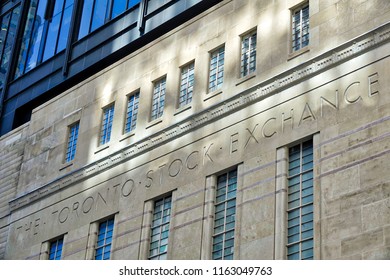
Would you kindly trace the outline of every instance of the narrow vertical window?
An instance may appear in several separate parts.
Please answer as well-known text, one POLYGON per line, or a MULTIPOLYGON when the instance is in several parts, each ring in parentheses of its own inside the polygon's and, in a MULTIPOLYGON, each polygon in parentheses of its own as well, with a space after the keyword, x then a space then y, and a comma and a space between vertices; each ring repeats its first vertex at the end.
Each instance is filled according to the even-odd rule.
POLYGON ((210 54, 210 62, 209 83, 209 92, 211 92, 221 88, 223 83, 224 77, 224 69, 225 51, 225 47, 223 46, 218 49, 210 54))
POLYGON ((114 222, 114 218, 113 218, 111 219, 110 219, 100 223, 99 226, 98 236, 96 248, 95 253, 95 260, 106 260, 110 259, 110 255, 111 251, 113 234, 114 222))
POLYGON ((63 246, 63 237, 60 238, 50 243, 49 256, 49 260, 60 260, 61 258, 63 246))
POLYGON ((179 103, 179 107, 181 107, 185 105, 190 103, 192 100, 193 91, 194 85, 194 62, 193 62, 188 65, 184 67, 181 68, 181 77, 180 88, 179 103))
POLYGON ((125 129, 125 133, 128 133, 132 131, 136 128, 137 117, 139 104, 139 92, 137 92, 129 97, 128 99, 126 117, 125 129))
POLYGON ((288 175, 288 199, 287 214, 288 218, 287 255, 287 259, 313 259, 313 173, 313 141, 310 140, 289 148, 288 175))
POLYGON ((299 8, 292 11, 292 51, 296 51, 308 45, 309 43, 309 5, 308 3, 303 6, 299 7, 299 8))
POLYGON ((2 17, 0 17, 0 92, 3 85, 4 85, 9 64, 11 57, 11 52, 14 41, 16 34, 16 28, 20 13, 20 5, 8 12, 2 17))
POLYGON ((258 32, 254 31, 242 37, 241 59, 241 77, 247 76, 256 70, 256 53, 257 37, 257 33, 258 32))
POLYGON ((109 142, 111 138, 111 134, 113 121, 114 113, 114 104, 111 105, 103 109, 103 118, 101 130, 100 139, 100 145, 103 145, 109 142))
POLYGON ((153 97, 152 103, 151 120, 154 120, 161 117, 163 114, 165 103, 166 82, 166 77, 164 77, 154 83, 153 97))
POLYGON ((154 260, 166 260, 167 258, 168 243, 170 220, 171 212, 172 196, 169 196, 162 199, 156 201, 154 205, 153 218, 151 228, 151 240, 149 254, 149 259, 154 260))
POLYGON ((234 249, 234 237, 235 225, 236 203, 237 179, 237 169, 236 169, 222 175, 218 176, 217 181, 216 197, 213 240, 212 249, 212 260, 229 260, 233 259, 234 249))
POLYGON ((78 139, 79 127, 79 122, 76 123, 69 127, 68 140, 67 145, 66 156, 65 161, 68 162, 72 161, 74 159, 76 152, 77 143, 78 139))

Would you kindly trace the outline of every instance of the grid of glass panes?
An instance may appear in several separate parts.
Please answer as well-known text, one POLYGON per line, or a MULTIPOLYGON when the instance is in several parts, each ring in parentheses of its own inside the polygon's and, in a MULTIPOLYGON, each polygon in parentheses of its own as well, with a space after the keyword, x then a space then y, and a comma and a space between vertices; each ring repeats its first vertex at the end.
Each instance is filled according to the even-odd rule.
POLYGON ((154 120, 161 117, 163 114, 165 102, 166 82, 166 77, 164 77, 154 83, 153 99, 152 102, 151 120, 154 120))
POLYGON ((0 17, 0 90, 5 83, 6 75, 11 57, 12 48, 16 34, 16 28, 20 13, 20 4, 12 10, 0 17))
POLYGON ((110 259, 110 254, 111 250, 113 233, 114 223, 114 218, 112 218, 99 224, 99 230, 98 235, 97 244, 95 252, 95 260, 106 260, 110 259))
POLYGON ((114 104, 111 105, 103 109, 103 118, 101 130, 100 140, 100 144, 102 145, 107 143, 110 141, 111 135, 112 126, 114 114, 114 104))
POLYGON ((50 243, 49 260, 60 260, 61 258, 63 246, 63 238, 60 238, 50 243))
POLYGON ((131 132, 132 131, 136 128, 137 117, 139 104, 139 92, 137 92, 129 97, 128 99, 127 110, 125 128, 125 133, 131 132))
POLYGON ((180 94, 179 97, 179 107, 181 107, 185 105, 190 103, 192 100, 193 91, 194 83, 194 62, 193 62, 188 65, 184 67, 182 67, 181 72, 180 94))
POLYGON ((293 12, 292 19, 292 51, 296 51, 308 45, 309 43, 309 4, 308 4, 298 9, 293 12))
POLYGON ((168 242, 171 211, 172 196, 171 196, 155 201, 153 215, 153 219, 151 229, 151 241, 150 246, 149 259, 154 260, 163 260, 167 259, 168 242))
POLYGON ((79 126, 79 122, 78 122, 69 127, 69 133, 67 146, 66 157, 66 162, 72 161, 74 159, 76 152, 77 143, 78 139, 79 126))
POLYGON ((312 139, 292 147, 289 150, 288 192, 288 225, 287 248, 287 259, 313 259, 313 173, 313 144, 312 139))
POLYGON ((224 76, 224 65, 225 49, 224 45, 217 50, 211 53, 210 62, 209 84, 209 91, 211 92, 216 90, 222 87, 224 76))
POLYGON ((234 249, 234 235, 235 225, 236 203, 237 179, 237 169, 236 169, 217 177, 217 181, 216 200, 215 209, 214 232, 213 238, 212 259, 215 260, 226 260, 233 259, 234 249))
POLYGON ((257 32, 253 32, 243 37, 242 36, 241 63, 241 76, 243 77, 255 71, 256 69, 256 52, 257 36, 257 32))
POLYGON ((114 18, 121 14, 125 11, 133 7, 141 2, 141 0, 84 0, 83 5, 80 25, 79 34, 78 38, 80 39, 98 28, 103 25, 109 20, 114 18))
POLYGON ((57 0, 53 1, 45 0, 31 0, 28 13, 28 17, 26 22, 22 39, 17 68, 15 75, 16 78, 34 68, 38 64, 48 59, 66 48, 68 36, 73 9, 74 0, 57 0))

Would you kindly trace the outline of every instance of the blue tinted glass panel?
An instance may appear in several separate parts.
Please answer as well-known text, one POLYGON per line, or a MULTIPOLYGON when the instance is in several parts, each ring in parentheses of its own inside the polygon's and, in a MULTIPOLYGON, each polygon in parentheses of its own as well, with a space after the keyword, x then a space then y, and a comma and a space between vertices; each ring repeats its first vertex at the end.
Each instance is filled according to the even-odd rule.
POLYGON ((99 225, 98 239, 97 241, 95 253, 95 259, 98 260, 106 260, 110 259, 111 246, 112 242, 113 233, 114 219, 110 219, 110 220, 102 222, 99 225))
POLYGON ((61 23, 61 27, 58 39, 57 48, 56 52, 58 53, 66 48, 67 40, 68 42, 68 37, 72 15, 73 8, 74 2, 73 0, 65 2, 65 8, 63 12, 62 22, 61 23))
POLYGON ((130 8, 140 3, 142 1, 138 0, 128 0, 128 8, 130 8))
POLYGON ((55 241, 51 242, 49 252, 49 260, 59 260, 61 259, 63 244, 63 238, 61 238, 55 241))
POLYGON ((79 36, 78 37, 79 39, 85 36, 89 33, 90 26, 92 15, 94 1, 92 0, 84 0, 84 4, 83 6, 81 20, 79 32, 79 36))
POLYGON ((105 23, 106 16, 108 8, 108 0, 96 0, 93 9, 92 16, 92 20, 91 24, 90 31, 91 32, 95 30, 101 26, 105 23))
POLYGON ((124 0, 113 0, 111 16, 111 18, 114 18, 124 12, 127 8, 126 1, 124 0))

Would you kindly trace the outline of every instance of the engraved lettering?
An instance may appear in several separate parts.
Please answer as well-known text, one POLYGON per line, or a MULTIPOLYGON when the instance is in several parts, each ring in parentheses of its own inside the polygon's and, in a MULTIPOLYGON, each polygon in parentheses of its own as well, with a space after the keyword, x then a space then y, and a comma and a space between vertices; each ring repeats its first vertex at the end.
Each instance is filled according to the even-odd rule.
POLYGON ((58 219, 61 224, 66 222, 68 218, 70 212, 70 208, 68 207, 64 207, 59 213, 58 219))
POLYGON ((312 120, 316 120, 316 118, 313 112, 308 103, 306 103, 300 119, 299 125, 297 126, 300 126, 301 125, 303 121, 310 119, 312 120))
POLYGON ((123 184, 121 189, 121 193, 123 197, 127 197, 132 193, 133 189, 133 188, 135 184, 134 180, 130 179, 128 180, 123 184))
POLYGON ((211 148, 214 144, 212 143, 207 147, 209 148, 205 147, 204 148, 204 152, 203 165, 205 165, 206 158, 211 162, 213 163, 214 162, 209 153, 209 152, 211 148))
POLYGON ((239 133, 234 133, 236 134, 231 135, 230 140, 230 154, 232 154, 238 151, 238 141, 239 133))
POLYGON ((356 103, 362 99, 362 97, 360 95, 354 99, 351 99, 350 94, 351 93, 350 89, 355 86, 359 86, 360 84, 360 82, 355 82, 351 84, 346 88, 346 89, 344 93, 345 102, 348 104, 352 104, 356 103))
POLYGON ((94 198, 90 196, 88 197, 83 201, 82 206, 82 210, 84 214, 90 213, 88 212, 92 209, 94 202, 94 198))
POLYGON ((161 186, 163 183, 163 169, 166 165, 167 164, 162 164, 164 165, 159 166, 160 172, 160 180, 159 181, 161 186))
POLYGON ((36 235, 38 234, 38 229, 40 225, 40 218, 36 219, 35 219, 34 223, 33 234, 36 235))
POLYGON ((170 177, 175 177, 181 172, 183 165, 182 160, 178 159, 174 159, 176 160, 172 161, 168 168, 168 173, 170 177))
MULTIPOLYGON (((98 192, 97 197, 97 204, 99 200, 99 198, 103 201, 105 205, 107 205, 107 201, 106 200, 102 195, 100 192, 98 192)), ((107 189, 106 198, 108 197, 108 193, 109 189, 107 189)))
POLYGON ((192 170, 196 168, 197 166, 198 168, 198 164, 197 162, 199 161, 195 160, 193 160, 197 163, 194 163, 194 164, 190 166, 191 157, 198 155, 200 153, 197 151, 192 152, 187 158, 186 161, 186 167, 188 170, 192 170))
POLYGON ((252 131, 250 129, 246 128, 246 129, 249 133, 250 134, 248 140, 247 139, 245 146, 243 147, 247 148, 247 146, 248 146, 251 139, 253 138, 258 145, 259 141, 256 138, 254 134, 258 126, 258 124, 256 124, 252 131))
POLYGON ((369 87, 368 96, 371 97, 375 95, 379 94, 379 77, 378 73, 377 73, 370 75, 368 78, 369 87))
POLYGON ((72 213, 75 212, 77 217, 79 217, 78 211, 77 210, 79 206, 79 202, 75 202, 73 205, 72 209, 72 213))
POLYGON ((150 188, 152 186, 153 180, 151 176, 153 172, 153 170, 149 170, 146 175, 147 184, 146 182, 145 186, 146 188, 150 188))
POLYGON ((264 124, 262 128, 262 136, 265 138, 270 138, 276 134, 277 133, 276 130, 273 130, 272 133, 266 133, 266 127, 268 123, 272 121, 276 121, 276 118, 273 117, 273 118, 268 119, 264 124))
POLYGON ((339 93, 337 89, 335 92, 335 101, 333 103, 327 99, 321 96, 320 98, 320 102, 321 116, 322 117, 324 116, 323 111, 324 103, 325 103, 331 106, 333 109, 338 110, 339 106, 339 93))
POLYGON ((293 117, 294 109, 291 109, 290 112, 290 117, 286 118, 285 119, 285 115, 286 114, 282 113, 282 124, 281 122, 282 129, 282 133, 284 133, 284 126, 285 122, 290 121, 291 121, 291 128, 293 131, 294 125, 294 119, 293 117))

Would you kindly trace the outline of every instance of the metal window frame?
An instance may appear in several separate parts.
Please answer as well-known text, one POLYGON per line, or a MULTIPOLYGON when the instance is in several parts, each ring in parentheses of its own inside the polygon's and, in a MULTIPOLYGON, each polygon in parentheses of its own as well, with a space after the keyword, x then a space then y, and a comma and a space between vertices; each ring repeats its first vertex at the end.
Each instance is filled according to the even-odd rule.
POLYGON ((140 90, 138 90, 127 96, 127 102, 125 118, 124 133, 129 133, 135 130, 136 129, 136 125, 139 108, 140 90), (131 104, 130 103, 132 98, 133 98, 133 100, 131 104), (130 114, 131 111, 131 116, 130 114))
MULTIPOLYGON (((288 148, 295 147, 299 145, 299 169, 300 167, 299 173, 292 175, 289 174, 289 170, 287 173, 287 182, 291 181, 290 180, 299 176, 299 205, 295 207, 289 208, 288 205, 288 198, 287 201, 287 205, 286 209, 287 213, 287 229, 286 234, 287 232, 286 238, 287 236, 286 243, 286 255, 288 260, 288 248, 298 244, 299 246, 299 259, 302 259, 302 243, 309 240, 313 240, 313 254, 312 258, 314 258, 314 171, 314 167, 307 170, 302 170, 303 164, 303 144, 311 141, 312 158, 311 159, 314 166, 314 142, 313 139, 302 141, 299 143, 288 148), (313 236, 303 239, 302 238, 302 208, 312 205, 313 209, 312 211, 313 215, 312 224, 313 222, 313 236), (288 228, 289 230, 288 221, 288 214, 295 210, 299 210, 299 240, 289 243, 288 240, 288 228), (302 182, 303 184, 302 176, 308 173, 313 172, 313 185, 311 186, 313 189, 313 197, 312 201, 305 204, 302 203, 302 182)), ((287 167, 290 163, 290 150, 288 153, 287 167)), ((290 193, 290 188, 291 187, 287 186, 287 198, 290 193)))
POLYGON ((99 145, 104 145, 111 141, 112 125, 114 120, 115 108, 115 104, 114 102, 102 108, 102 116, 101 127, 99 137, 99 145), (106 116, 106 111, 108 111, 107 119, 105 116, 106 116), (111 116, 112 117, 112 121, 110 123, 110 121, 111 116))
POLYGON ((223 87, 222 86, 224 81, 224 77, 225 53, 226 52, 225 48, 225 44, 222 45, 209 52, 210 56, 209 61, 209 65, 208 86, 208 92, 212 92, 218 90, 223 87), (216 76, 214 81, 213 79, 213 86, 212 84, 211 77, 215 75, 210 74, 215 70, 216 71, 215 76, 216 76), (222 79, 221 83, 218 83, 218 74, 222 72, 222 79), (223 54, 223 62, 221 65, 220 60, 220 56, 222 56, 223 54), (216 57, 216 62, 212 63, 214 57, 216 57), (212 66, 215 64, 215 67, 212 66))
POLYGON ((50 242, 50 244, 48 254, 48 259, 51 260, 60 260, 62 256, 63 247, 64 243, 64 236, 63 236, 59 238, 50 242), (51 258, 52 253, 51 253, 53 246, 55 246, 54 252, 54 256, 55 257, 51 258), (61 246, 59 250, 59 243, 61 240, 61 246))
POLYGON ((310 31, 310 10, 309 11, 309 16, 308 20, 307 25, 303 26, 303 10, 306 8, 310 9, 310 8, 309 1, 305 1, 305 2, 298 5, 292 8, 291 9, 291 16, 290 23, 291 21, 290 36, 290 48, 291 52, 296 52, 304 48, 309 45, 310 41, 310 39, 307 44, 308 45, 302 46, 303 39, 302 41, 303 30, 306 26, 310 31), (294 41, 295 43, 294 36, 294 31, 296 27, 294 23, 294 17, 299 11, 299 26, 300 24, 299 33, 300 37, 299 38, 299 46, 296 48, 294 48, 294 41))
POLYGON ((166 75, 154 81, 153 84, 152 102, 150 120, 152 121, 161 118, 163 115, 165 106, 166 86, 167 81, 167 77, 166 75), (163 104, 161 106, 161 100, 163 100, 163 104), (157 107, 154 110, 153 107, 157 107))
MULTIPOLYGON (((153 208, 152 219, 150 227, 150 239, 148 257, 149 260, 153 260, 157 259, 160 260, 162 256, 166 256, 168 255, 168 251, 169 233, 170 229, 169 228, 171 220, 172 210, 173 197, 172 194, 171 194, 159 199, 158 199, 154 201, 153 208), (168 231, 167 244, 167 248, 165 252, 160 252, 161 245, 161 241, 166 238, 162 238, 161 233, 162 235, 162 230, 164 226, 168 226, 168 231), (157 219, 153 218, 156 213, 156 204, 158 203, 161 202, 162 206, 161 217, 157 219), (158 243, 158 247, 157 245, 158 253, 152 255, 152 251, 151 247, 152 243, 156 242, 157 241, 158 243), (154 229, 159 229, 159 236, 158 240, 152 241, 153 234, 153 230, 156 230, 154 229), (168 221, 164 222, 163 218, 168 216, 164 216, 164 211, 168 210, 169 209, 169 217, 168 221), (169 198, 170 202, 169 208, 166 209, 164 207, 169 198), (156 222, 158 221, 159 223, 156 222)), ((165 259, 167 258, 162 258, 165 259)))
POLYGON ((179 94, 178 107, 180 108, 192 102, 194 84, 195 80, 195 61, 193 60, 180 68, 181 70, 180 79, 179 94), (194 76, 192 80, 190 80, 190 75, 194 76), (192 85, 189 84, 192 82, 192 85), (186 70, 186 72, 183 71, 186 70), (181 88, 184 87, 184 89, 181 88))
MULTIPOLYGON (((112 247, 114 234, 115 222, 115 218, 113 217, 111 218, 109 218, 98 223, 98 229, 96 243, 94 253, 94 259, 97 260, 106 260, 104 257, 105 252, 106 254, 105 248, 108 248, 106 247, 110 246, 112 247), (100 259, 96 259, 97 255, 96 254, 97 250, 102 248, 103 249, 102 258, 100 259), (103 241, 104 241, 103 245, 99 246, 97 245, 99 241, 99 235, 103 234, 101 233, 104 233, 104 236, 103 241), (111 222, 112 220, 112 231, 110 236, 107 236, 109 222, 111 222), (106 224, 104 231, 105 232, 102 232, 100 231, 100 227, 103 223, 107 223, 106 224), (108 237, 111 237, 111 242, 106 242, 108 237)), ((109 260, 111 257, 111 249, 110 247, 109 254, 109 260)))
POLYGON ((245 77, 256 71, 257 47, 257 30, 256 28, 241 36, 241 48, 240 73, 240 77, 245 77), (249 46, 247 50, 244 50, 244 43, 247 38, 249 40, 248 45, 249 46), (251 62, 251 57, 253 57, 254 55, 254 67, 252 70, 250 66, 251 62), (246 55, 247 59, 243 60, 246 55), (253 44, 253 40, 254 42, 254 47, 253 44))
MULTIPOLYGON (((227 207, 228 203, 234 201, 235 206, 234 207, 234 216, 238 215, 237 214, 237 199, 238 177, 238 167, 232 169, 217 176, 216 181, 217 183, 215 193, 214 216, 213 232, 212 237, 212 241, 211 246, 213 247, 215 244, 215 239, 220 236, 223 238, 222 243, 222 257, 217 259, 225 260, 225 247, 226 241, 232 240, 233 240, 233 251, 230 255, 234 258, 234 242, 235 238, 234 236, 236 228, 235 224, 233 229, 226 229, 227 222, 226 221, 227 216, 226 215, 227 211, 229 208, 227 207), (223 217, 224 222, 223 226, 224 230, 216 234, 215 231, 216 213, 217 215, 216 208, 220 205, 224 205, 224 219, 223 217), (219 188, 219 181, 222 176, 226 176, 226 182, 224 183, 226 191, 225 193, 226 197, 223 201, 216 202, 217 200, 217 196, 219 188), (235 194, 234 198, 227 198, 228 191, 229 185, 229 179, 231 178, 230 174, 235 172, 235 177, 236 179, 234 183, 236 184, 235 194), (233 232, 233 238, 226 240, 226 235, 231 232, 233 232)), ((211 252, 211 256, 214 260, 213 255, 214 251, 212 247, 211 252)), ((236 224, 236 218, 234 222, 236 224)))
POLYGON ((65 155, 65 162, 70 162, 74 160, 76 153, 78 138, 79 131, 80 121, 78 121, 68 126, 68 130, 67 143, 65 155), (72 129, 75 128, 76 126, 77 128, 76 133, 77 131, 76 137, 74 132, 72 132, 72 129))

